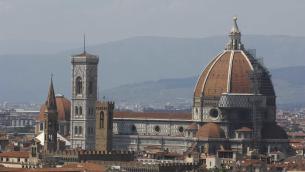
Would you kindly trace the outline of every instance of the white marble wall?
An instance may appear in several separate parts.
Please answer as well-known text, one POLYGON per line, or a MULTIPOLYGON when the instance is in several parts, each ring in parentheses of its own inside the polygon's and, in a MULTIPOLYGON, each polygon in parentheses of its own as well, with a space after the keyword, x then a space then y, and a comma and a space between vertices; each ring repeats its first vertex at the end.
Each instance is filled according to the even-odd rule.
POLYGON ((114 134, 127 135, 152 135, 173 136, 185 136, 184 130, 189 126, 191 122, 187 121, 165 121, 159 120, 161 121, 147 120, 148 121, 142 120, 144 121, 136 120, 116 120, 115 118, 113 125, 113 132, 114 134), (157 131, 157 128, 159 128, 159 131, 157 131))

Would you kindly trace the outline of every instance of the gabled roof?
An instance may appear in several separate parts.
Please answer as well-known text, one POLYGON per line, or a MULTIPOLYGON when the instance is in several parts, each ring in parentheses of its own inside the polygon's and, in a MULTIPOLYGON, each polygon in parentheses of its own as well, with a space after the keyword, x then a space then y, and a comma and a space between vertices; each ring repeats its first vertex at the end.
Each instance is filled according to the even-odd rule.
MULTIPOLYGON (((66 146, 70 146, 71 144, 72 143, 58 133, 57 134, 57 139, 58 139, 62 141, 64 141, 66 146)), ((39 140, 41 145, 43 146, 44 144, 44 139, 45 141, 44 137, 45 137, 44 131, 42 132, 37 136, 36 135, 36 139, 38 139, 39 140)))

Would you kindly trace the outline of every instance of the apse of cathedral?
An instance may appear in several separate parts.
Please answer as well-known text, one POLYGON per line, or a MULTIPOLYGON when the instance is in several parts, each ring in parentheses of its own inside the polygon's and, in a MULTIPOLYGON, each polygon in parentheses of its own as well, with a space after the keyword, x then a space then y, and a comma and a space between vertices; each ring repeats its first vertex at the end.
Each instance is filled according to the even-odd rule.
MULTIPOLYGON (((72 103, 63 97, 55 97, 51 90, 51 101, 55 117, 59 126, 59 138, 65 142, 68 148, 92 150, 128 150, 133 151, 156 150, 183 153, 190 150, 195 150, 201 153, 212 154, 229 151, 243 155, 252 150, 262 153, 273 150, 278 150, 284 153, 289 154, 287 135, 283 129, 276 124, 276 97, 269 71, 255 56, 253 52, 247 51, 242 42, 241 33, 237 24, 237 18, 233 18, 233 28, 229 31, 229 40, 224 50, 214 57, 206 66, 199 77, 194 89, 192 113, 136 112, 124 112, 114 111, 114 102, 102 102, 97 99, 97 85, 99 57, 85 52, 71 57, 72 70, 72 103)), ((44 122, 45 109, 49 110, 50 102, 42 106, 42 110, 36 130, 38 134, 43 130, 47 133, 55 130, 48 128, 44 122)))

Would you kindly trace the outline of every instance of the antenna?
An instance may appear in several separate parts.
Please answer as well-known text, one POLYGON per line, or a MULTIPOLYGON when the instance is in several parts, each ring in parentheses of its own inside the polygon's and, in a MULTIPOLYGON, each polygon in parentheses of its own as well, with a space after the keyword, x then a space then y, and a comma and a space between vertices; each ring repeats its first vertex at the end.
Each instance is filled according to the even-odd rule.
POLYGON ((97 100, 99 100, 99 96, 100 92, 99 89, 99 84, 97 82, 97 100))
POLYGON ((83 39, 83 44, 84 48, 83 46, 84 50, 84 53, 86 53, 86 36, 84 32, 83 39))

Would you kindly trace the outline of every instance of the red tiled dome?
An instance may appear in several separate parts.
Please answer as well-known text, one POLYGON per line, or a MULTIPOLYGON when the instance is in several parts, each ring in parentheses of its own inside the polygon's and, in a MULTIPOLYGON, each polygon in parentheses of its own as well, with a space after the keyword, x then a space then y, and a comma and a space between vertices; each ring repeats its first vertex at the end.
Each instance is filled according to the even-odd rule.
MULTIPOLYGON (((194 97, 207 96, 214 96, 219 97, 223 93, 253 93, 251 89, 252 85, 252 82, 250 78, 250 74, 255 70, 253 65, 254 61, 255 61, 253 57, 242 50, 225 50, 224 52, 217 56, 215 58, 204 70, 200 76, 197 82, 194 92, 194 97)), ((260 82, 261 87, 260 89, 260 93, 273 96, 275 95, 272 83, 269 75, 267 71, 259 64, 259 67, 263 74, 264 78, 260 82)))
POLYGON ((225 138, 225 134, 223 130, 218 124, 214 123, 209 123, 205 124, 201 127, 199 129, 196 135, 196 137, 201 138, 225 138))
POLYGON ((259 93, 272 96, 276 96, 275 95, 273 87, 268 71, 259 63, 257 59, 245 50, 243 45, 241 42, 241 34, 237 26, 236 19, 234 17, 234 25, 229 35, 231 39, 227 46, 225 50, 214 58, 206 67, 198 79, 194 92, 194 96, 197 97, 205 96, 210 97, 220 97, 224 93, 253 93, 253 86, 250 74, 255 73, 259 76, 258 81, 259 93))
MULTIPOLYGON (((56 103, 58 115, 58 120, 61 121, 70 121, 71 103, 71 102, 62 95, 56 95, 56 103)), ((44 119, 45 117, 45 104, 43 104, 40 109, 40 112, 38 116, 38 120, 40 121, 44 119)))

